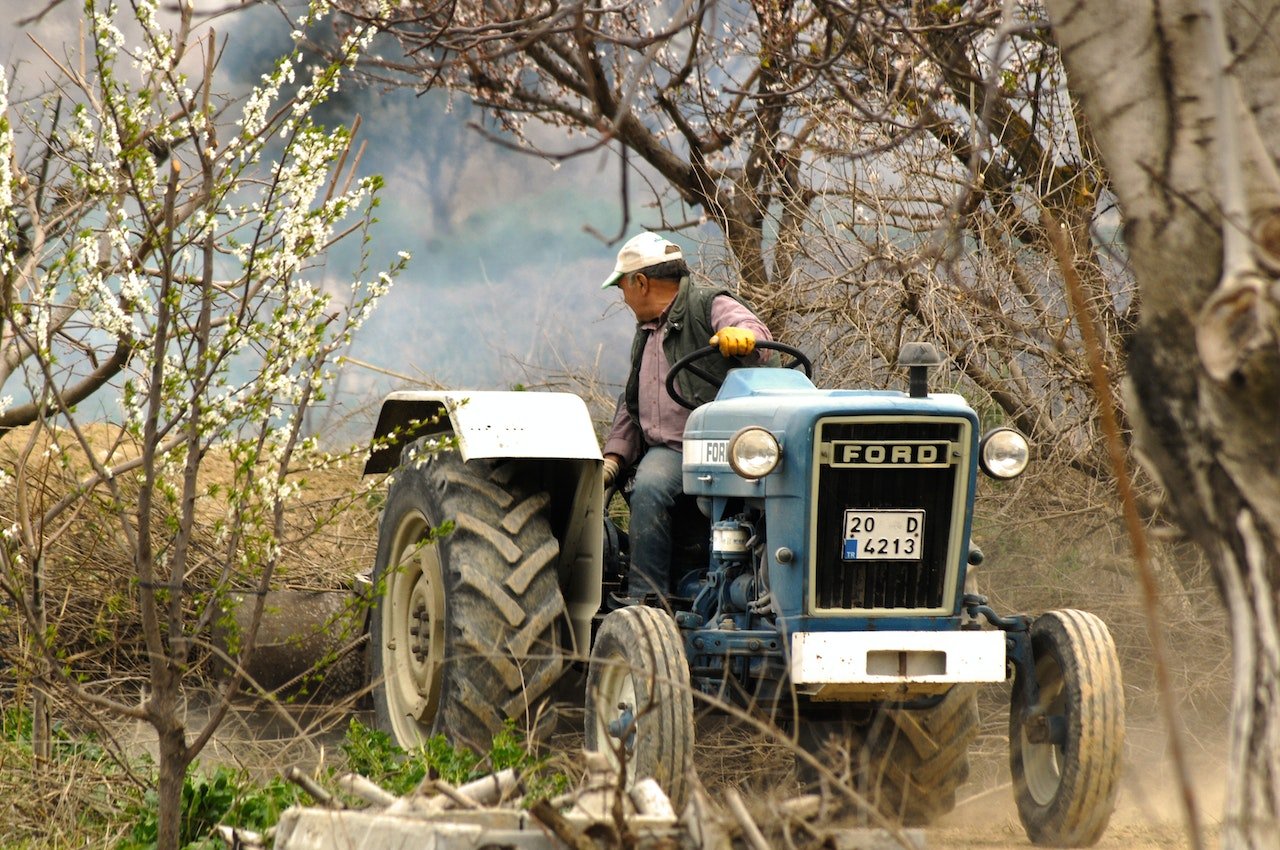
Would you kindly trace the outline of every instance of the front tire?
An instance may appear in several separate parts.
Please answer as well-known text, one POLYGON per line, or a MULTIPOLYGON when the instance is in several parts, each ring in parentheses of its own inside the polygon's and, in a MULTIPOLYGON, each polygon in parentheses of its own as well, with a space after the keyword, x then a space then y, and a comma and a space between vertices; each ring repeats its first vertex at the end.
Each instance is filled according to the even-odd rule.
POLYGON ((1010 721, 1011 770, 1019 815, 1029 839, 1036 844, 1061 847, 1085 847, 1096 843, 1104 832, 1114 808, 1120 775, 1124 733, 1124 697, 1118 657, 1109 631, 1098 617, 1075 609, 1045 613, 1033 623, 1030 636, 1040 699, 1029 722, 1020 681, 1014 682, 1010 721))
POLYGON ((592 651, 588 674, 585 726, 585 750, 603 753, 617 772, 625 762, 625 785, 629 788, 643 778, 654 778, 679 813, 687 802, 695 733, 688 663, 679 632, 670 616, 659 609, 633 605, 613 611, 602 620, 592 651))
POLYGON ((464 462, 454 453, 441 453, 416 466, 405 466, 395 475, 382 516, 373 582, 377 590, 370 628, 375 724, 406 750, 437 734, 484 754, 506 719, 526 717, 563 673, 558 624, 565 610, 556 572, 559 547, 542 512, 549 499, 545 493, 527 493, 506 478, 512 467, 483 461, 464 462), (446 522, 454 523, 451 532, 437 536, 446 522))

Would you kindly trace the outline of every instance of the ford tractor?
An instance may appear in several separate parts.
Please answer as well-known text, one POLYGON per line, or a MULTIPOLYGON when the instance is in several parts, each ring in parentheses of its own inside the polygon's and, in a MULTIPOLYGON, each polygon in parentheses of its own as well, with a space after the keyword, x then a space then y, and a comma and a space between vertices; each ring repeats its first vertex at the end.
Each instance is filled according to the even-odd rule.
MULTIPOLYGON (((909 342, 899 356, 909 376, 906 390, 817 389, 805 354, 781 343, 762 342, 780 353, 781 367, 732 369, 711 402, 692 410, 683 437, 683 502, 673 520, 675 546, 669 595, 619 599, 628 572, 628 537, 607 515, 600 449, 586 405, 573 394, 521 392, 395 392, 384 400, 366 473, 392 473, 379 530, 370 648, 376 722, 405 747, 437 734, 484 751, 508 717, 531 723, 566 682, 586 680, 585 744, 606 756, 629 782, 654 777, 679 807, 689 796, 696 709, 727 706, 773 722, 822 765, 845 753, 841 775, 882 813, 906 824, 924 825, 953 808, 978 728, 977 689, 1012 680, 1008 736, 1017 810, 1032 842, 1057 846, 1088 846, 1100 837, 1114 808, 1124 734, 1123 691, 1114 644, 1103 621, 1078 609, 1002 616, 971 588, 970 573, 983 559, 971 536, 978 473, 1005 480, 1021 474, 1031 456, 1026 439, 1008 427, 980 433, 979 417, 959 394, 930 392, 927 373, 941 361, 932 345, 909 342)), ((688 407, 690 373, 711 379, 699 359, 721 355, 709 346, 672 365, 666 390, 688 407)))

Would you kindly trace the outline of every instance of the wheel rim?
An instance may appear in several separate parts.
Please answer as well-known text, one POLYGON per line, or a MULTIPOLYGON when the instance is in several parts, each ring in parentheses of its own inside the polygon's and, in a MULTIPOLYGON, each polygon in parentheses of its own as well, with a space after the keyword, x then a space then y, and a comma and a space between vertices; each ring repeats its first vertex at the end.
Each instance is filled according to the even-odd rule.
MULTIPOLYGON (((1063 746, 1049 742, 1037 743, 1029 740, 1027 725, 1023 724, 1020 731, 1023 773, 1028 792, 1038 805, 1045 806, 1053 801, 1062 783, 1062 766, 1066 760, 1063 746)), ((1036 674, 1039 690, 1039 706, 1047 717, 1066 714, 1066 697, 1062 672, 1056 660, 1049 655, 1036 660, 1036 674)))
POLYGON ((444 659, 445 613, 443 580, 437 544, 428 542, 429 524, 423 514, 415 512, 405 515, 400 521, 392 542, 382 614, 382 668, 385 675, 384 690, 396 740, 400 743, 425 740, 429 736, 439 703, 444 659))
POLYGON ((595 737, 612 770, 616 772, 621 766, 621 754, 625 749, 627 784, 635 779, 636 741, 639 732, 640 722, 637 711, 637 698, 633 673, 628 667, 625 659, 616 656, 609 658, 599 679, 595 695, 595 737))

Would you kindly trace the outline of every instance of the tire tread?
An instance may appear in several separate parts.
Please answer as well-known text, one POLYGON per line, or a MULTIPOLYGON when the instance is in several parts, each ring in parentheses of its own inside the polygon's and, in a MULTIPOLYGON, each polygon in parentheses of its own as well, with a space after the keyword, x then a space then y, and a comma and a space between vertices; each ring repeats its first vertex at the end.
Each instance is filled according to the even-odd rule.
POLYGON ((1020 690, 1015 682, 1015 697, 1010 719, 1011 766, 1019 815, 1029 838, 1036 844, 1064 847, 1086 847, 1098 842, 1109 823, 1118 790, 1124 734, 1124 692, 1114 643, 1104 623, 1093 614, 1073 609, 1047 612, 1033 623, 1032 640, 1037 657, 1052 652, 1058 663, 1067 700, 1068 732, 1057 790, 1049 803, 1041 804, 1031 794, 1026 782, 1023 756, 1020 690))
MULTIPOLYGON (((827 726, 834 723, 852 756, 854 788, 871 802, 882 815, 909 826, 926 826, 954 808, 957 790, 969 777, 969 747, 978 735, 977 688, 971 685, 956 685, 937 704, 927 709, 880 709, 868 722, 832 721, 814 725, 827 726)), ((825 745, 821 732, 806 728, 801 740, 806 747, 820 749, 825 745)))
POLYGON ((587 690, 586 750, 604 751, 613 744, 598 734, 596 690, 606 668, 624 666, 631 671, 636 692, 639 738, 636 745, 634 772, 641 777, 650 776, 664 789, 677 811, 682 810, 689 794, 694 732, 692 697, 688 666, 679 632, 670 616, 656 608, 634 606, 611 612, 602 623, 592 651, 587 690))
MULTIPOLYGON (((446 619, 443 680, 439 706, 430 722, 419 723, 420 740, 396 740, 406 749, 435 733, 484 753, 508 716, 518 719, 540 704, 562 675, 565 662, 560 646, 560 617, 566 612, 556 568, 560 548, 543 513, 550 500, 546 493, 523 493, 514 469, 519 463, 465 462, 455 453, 443 453, 400 471, 393 480, 383 515, 375 583, 380 581, 390 555, 383 551, 400 516, 413 510, 427 517, 433 527, 452 519, 455 531, 432 544, 439 547, 445 594, 446 619)), ((389 716, 391 702, 382 688, 374 688, 375 721, 380 728, 397 735, 397 726, 389 716)), ((375 681, 381 677, 385 649, 375 644, 373 655, 375 681)))

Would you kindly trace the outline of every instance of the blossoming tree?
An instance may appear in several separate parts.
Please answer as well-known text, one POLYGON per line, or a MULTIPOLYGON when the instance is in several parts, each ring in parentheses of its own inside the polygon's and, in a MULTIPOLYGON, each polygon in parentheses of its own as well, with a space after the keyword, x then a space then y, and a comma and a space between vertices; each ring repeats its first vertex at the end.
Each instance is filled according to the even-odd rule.
MULTIPOLYGON (((37 97, 14 98, 0 67, 0 283, 0 431, 11 467, 2 472, 6 524, 0 549, 0 585, 8 603, 1 614, 25 638, 21 671, 39 695, 150 724, 159 740, 159 847, 176 847, 184 773, 224 716, 225 700, 202 727, 188 728, 180 710, 181 690, 198 663, 214 651, 206 637, 234 590, 257 602, 223 662, 238 672, 252 651, 266 592, 280 561, 286 503, 302 485, 296 472, 331 460, 304 427, 304 415, 323 396, 340 354, 408 258, 402 254, 381 273, 369 273, 366 249, 350 282, 336 282, 319 263, 334 243, 351 234, 367 247, 380 181, 355 177, 351 132, 317 126, 308 114, 334 91, 371 36, 365 27, 348 31, 331 65, 301 68, 298 49, 283 57, 239 106, 216 95, 213 78, 221 45, 215 31, 196 27, 189 1, 169 27, 161 24, 154 0, 139 0, 125 16, 112 4, 89 0, 82 53, 60 57, 45 49, 51 83, 37 97), (48 576, 50 556, 62 540, 83 532, 90 516, 111 516, 113 538, 131 562, 125 582, 102 586, 135 612, 148 666, 141 691, 94 677, 60 639, 61 612, 48 602, 67 593, 48 576), (118 405, 117 424, 105 441, 83 410, 118 405), (230 462, 230 478, 214 485, 202 471, 213 454, 230 462)), ((294 42, 328 12, 318 1, 296 23, 294 42)), ((47 709, 37 704, 37 745, 47 709)), ((87 569, 71 581, 98 580, 87 569)), ((224 684, 228 692, 241 684, 234 674, 224 684)))

